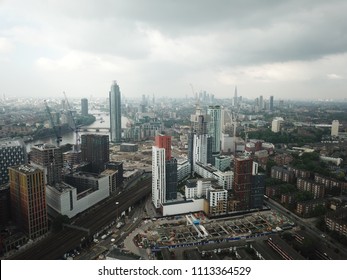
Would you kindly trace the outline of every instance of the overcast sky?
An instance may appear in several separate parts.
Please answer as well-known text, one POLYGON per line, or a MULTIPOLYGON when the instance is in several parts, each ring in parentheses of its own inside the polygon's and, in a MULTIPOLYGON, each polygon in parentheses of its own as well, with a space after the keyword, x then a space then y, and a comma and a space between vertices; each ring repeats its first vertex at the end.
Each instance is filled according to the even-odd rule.
POLYGON ((236 85, 239 95, 250 98, 274 95, 276 99, 310 98, 314 99, 347 98, 347 1, 341 0, 288 0, 284 1, 274 0, 217 0, 72 0, 0 0, 0 95, 13 96, 63 97, 63 90, 70 97, 107 97, 112 81, 117 81, 124 96, 140 98, 141 94, 174 97, 193 97, 191 84, 195 91, 205 90, 219 98, 232 97, 236 85))

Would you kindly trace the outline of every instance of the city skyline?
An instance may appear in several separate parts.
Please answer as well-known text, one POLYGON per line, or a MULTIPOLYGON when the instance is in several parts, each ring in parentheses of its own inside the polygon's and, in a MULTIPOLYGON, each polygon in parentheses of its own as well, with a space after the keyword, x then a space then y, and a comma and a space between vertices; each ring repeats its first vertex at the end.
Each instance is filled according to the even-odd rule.
POLYGON ((107 98, 110 83, 115 79, 121 85, 123 94, 130 98, 144 94, 159 97, 193 97, 191 84, 195 91, 205 90, 219 98, 232 98, 236 85, 240 95, 255 98, 261 95, 267 100, 272 94, 277 99, 344 99, 344 89, 347 84, 347 71, 344 66, 347 61, 346 38, 343 34, 347 21, 344 14, 347 4, 343 1, 268 1, 260 3, 256 1, 220 1, 216 4, 209 1, 147 1, 145 6, 142 2, 105 1, 101 4, 94 0, 70 3, 66 1, 48 2, 42 5, 36 0, 22 2, 0 1, 0 96, 37 97, 57 96, 65 90, 71 98, 95 96, 107 98))

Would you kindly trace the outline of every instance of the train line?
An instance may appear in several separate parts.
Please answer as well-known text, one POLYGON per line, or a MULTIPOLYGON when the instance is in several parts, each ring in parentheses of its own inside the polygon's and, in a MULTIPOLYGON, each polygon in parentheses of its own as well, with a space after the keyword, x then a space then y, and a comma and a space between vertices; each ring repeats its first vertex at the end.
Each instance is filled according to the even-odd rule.
POLYGON ((49 260, 60 259, 67 252, 74 249, 84 242, 92 240, 94 234, 111 223, 124 211, 143 199, 151 193, 151 177, 139 182, 133 187, 125 190, 118 195, 112 196, 105 200, 99 205, 92 207, 92 209, 83 213, 74 221, 73 225, 84 229, 89 230, 89 234, 84 230, 79 230, 67 227, 57 233, 50 233, 49 236, 27 248, 8 258, 20 260, 28 259, 35 260, 49 260))

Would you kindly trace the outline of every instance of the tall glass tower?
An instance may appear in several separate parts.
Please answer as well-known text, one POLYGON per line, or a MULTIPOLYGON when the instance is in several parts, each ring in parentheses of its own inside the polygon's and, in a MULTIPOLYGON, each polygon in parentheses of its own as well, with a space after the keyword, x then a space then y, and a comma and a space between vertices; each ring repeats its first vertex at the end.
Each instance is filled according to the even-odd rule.
POLYGON ((120 143, 121 141, 121 134, 122 130, 121 123, 121 95, 119 87, 116 81, 114 81, 111 87, 111 89, 109 93, 110 111, 110 134, 111 142, 120 143))

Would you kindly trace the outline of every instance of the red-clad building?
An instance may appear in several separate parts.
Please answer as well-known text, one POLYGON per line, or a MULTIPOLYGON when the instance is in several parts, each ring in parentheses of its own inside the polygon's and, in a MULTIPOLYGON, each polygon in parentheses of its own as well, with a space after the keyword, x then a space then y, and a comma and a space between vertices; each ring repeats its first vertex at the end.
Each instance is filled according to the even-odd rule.
POLYGON ((160 134, 155 137, 155 146, 159 148, 164 148, 165 150, 165 160, 170 160, 171 158, 171 136, 165 135, 160 134))

